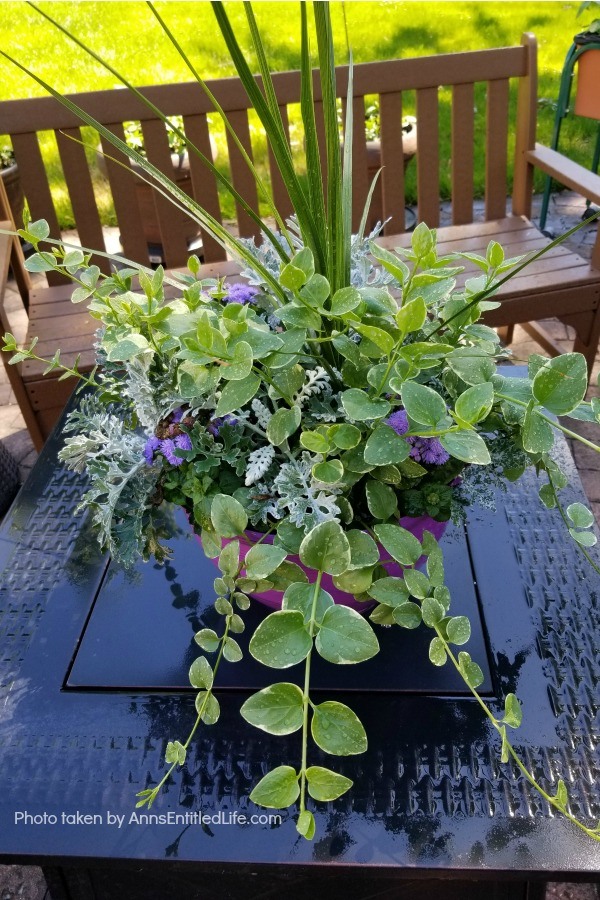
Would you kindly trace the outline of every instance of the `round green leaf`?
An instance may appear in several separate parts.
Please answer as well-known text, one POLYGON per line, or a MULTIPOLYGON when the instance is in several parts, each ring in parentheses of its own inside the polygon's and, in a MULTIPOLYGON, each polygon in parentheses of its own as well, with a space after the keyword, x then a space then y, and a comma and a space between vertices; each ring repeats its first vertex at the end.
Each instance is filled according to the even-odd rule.
POLYGON ((421 545, 417 538, 404 528, 393 525, 383 524, 381 525, 375 525, 373 529, 378 539, 394 560, 406 566, 412 565, 418 560, 422 553, 421 545))
POLYGON ((377 426, 368 439, 364 451, 365 462, 375 466, 380 466, 402 462, 409 457, 410 448, 406 440, 387 424, 382 423, 377 426))
POLYGON ((222 367, 221 372, 223 378, 229 381, 238 381, 244 379, 251 373, 253 362, 253 356, 252 349, 249 344, 244 341, 241 341, 234 346, 231 360, 226 362, 222 367))
POLYGON ((283 610, 272 613, 263 620, 256 630, 250 642, 249 647, 251 654, 260 662, 267 666, 275 668, 287 668, 305 659, 312 646, 312 640, 305 626, 303 615, 299 611, 283 610))
POLYGON ((362 724, 354 712, 348 707, 336 701, 327 701, 314 707, 311 725, 311 732, 316 744, 327 753, 343 756, 364 753, 368 745, 366 733, 362 724))
POLYGON ((211 507, 211 520, 216 531, 221 537, 230 538, 236 537, 244 532, 247 527, 248 521, 247 515, 241 503, 229 495, 221 494, 217 494, 213 499, 211 507))
POLYGON ((266 431, 269 442, 275 446, 279 446, 298 429, 301 419, 301 410, 297 405, 290 409, 278 409, 268 423, 266 431))
POLYGON ((357 289, 353 287, 345 287, 336 291, 332 298, 330 306, 330 314, 332 317, 341 316, 354 309, 361 303, 361 297, 357 289))
POLYGON ((263 777, 251 792, 250 797, 251 801, 261 806, 268 808, 285 809, 296 801, 300 792, 297 773, 291 766, 279 766, 263 777))
POLYGON ((588 381, 587 365, 584 356, 579 353, 567 353, 546 361, 538 371, 533 380, 532 389, 536 400, 547 409, 557 415, 564 415, 574 410, 585 397, 588 381))
POLYGON ((301 445, 311 452, 318 453, 328 453, 331 448, 329 442, 325 436, 318 432, 313 431, 301 432, 300 439, 301 445))
POLYGON ((477 663, 472 660, 469 653, 461 651, 458 656, 459 668, 462 676, 468 685, 473 688, 476 688, 483 683, 484 679, 483 672, 477 663))
POLYGON ((447 656, 443 641, 438 637, 434 637, 430 644, 429 651, 429 658, 432 663, 437 666, 443 666, 447 660, 447 656))
POLYGON ((232 638, 228 636, 224 639, 223 646, 223 657, 229 662, 233 663, 241 661, 243 657, 242 651, 238 643, 232 638))
POLYGON ((569 532, 573 539, 579 544, 584 547, 590 548, 598 542, 595 534, 591 532, 579 532, 570 527, 569 532))
POLYGON ((201 648, 207 652, 215 652, 218 650, 220 643, 220 639, 214 630, 206 628, 195 634, 195 641, 201 648))
POLYGON ((335 587, 356 597, 368 590, 372 582, 374 566, 370 566, 359 569, 350 569, 341 575, 332 577, 335 587))
POLYGON ((213 671, 208 661, 205 657, 199 657, 193 661, 189 671, 189 676, 190 684, 195 688, 211 688, 213 683, 213 671))
POLYGON ((578 528, 588 528, 592 526, 595 520, 593 515, 589 509, 581 503, 577 502, 568 506, 566 510, 567 515, 573 525, 578 528))
POLYGON ((522 427, 522 435, 523 447, 527 452, 536 453, 542 453, 547 452, 553 447, 554 441, 554 436, 552 428, 549 423, 542 419, 531 401, 530 405, 525 414, 522 427))
POLYGON ((397 497, 393 488, 388 485, 373 479, 367 481, 365 488, 367 504, 370 511, 374 518, 381 520, 385 520, 394 515, 397 511, 397 497))
POLYGON ((269 580, 272 582, 274 590, 284 592, 291 585, 298 582, 307 583, 308 578, 304 570, 294 563, 286 560, 280 564, 276 570, 269 575, 269 580))
POLYGON ((403 578, 397 577, 384 577, 374 582, 369 589, 369 594, 380 603, 390 607, 396 607, 406 603, 409 596, 407 588, 403 578))
POLYGON ((368 395, 362 390, 356 388, 352 388, 343 392, 341 396, 343 406, 350 419, 354 421, 365 421, 382 418, 390 413, 391 405, 386 399, 370 399, 368 395))
MULTIPOLYGON (((287 610, 295 610, 301 612, 307 625, 311 620, 315 589, 315 585, 303 583, 294 583, 287 588, 284 595, 282 603, 282 609, 287 610)), ((332 597, 325 589, 320 588, 317 598, 314 616, 315 622, 320 624, 327 609, 335 604, 332 597)))
POLYGON ((464 616, 458 616, 450 619, 447 624, 446 630, 448 641, 454 644, 459 645, 467 643, 471 635, 471 626, 468 618, 464 616))
POLYGON ((316 638, 315 646, 319 654, 330 662, 338 664, 350 664, 364 661, 376 655, 379 651, 379 645, 375 633, 367 621, 357 612, 349 607, 334 605, 327 609, 323 618, 319 632, 316 638))
POLYGON ((491 459, 488 448, 483 439, 477 432, 468 430, 460 430, 455 432, 449 432, 441 436, 439 440, 442 445, 451 456, 457 459, 473 464, 485 465, 490 463, 491 459))
POLYGON ((360 429, 353 425, 349 424, 340 424, 331 426, 328 432, 328 436, 339 449, 346 450, 352 449, 360 443, 362 436, 360 429))
POLYGON ((222 417, 241 408, 253 398, 257 392, 260 386, 260 378, 254 374, 250 374, 241 380, 231 381, 224 386, 215 411, 215 417, 222 417))
POLYGON ((517 728, 521 725, 522 719, 522 710, 518 699, 514 693, 508 693, 505 698, 505 713, 502 721, 513 728, 517 728))
POLYGON ((308 792, 315 800, 329 802, 338 798, 351 788, 353 784, 352 780, 346 777, 326 768, 318 766, 311 766, 306 771, 306 776, 308 784, 308 792))
POLYGON ((433 598, 426 598, 422 604, 422 616, 425 624, 430 627, 437 625, 444 617, 445 611, 444 606, 437 600, 433 598))
POLYGON ((376 565, 379 561, 379 551, 375 542, 370 535, 365 532, 355 529, 347 531, 346 535, 350 546, 351 558, 349 569, 361 569, 368 566, 376 565))
POLYGON ((289 683, 276 683, 252 695, 242 706, 240 711, 243 718, 251 724, 268 733, 276 735, 285 735, 293 733, 302 727, 303 721, 303 695, 301 689, 296 685, 289 683))
POLYGON ((409 629, 414 629, 418 627, 422 620, 421 608, 417 604, 410 602, 406 602, 395 607, 392 612, 394 621, 400 626, 409 629))
POLYGON ((314 816, 311 811, 305 809, 300 814, 297 821, 296 828, 299 834, 300 834, 308 840, 312 840, 314 836, 316 827, 314 816))
POLYGON ((237 574, 239 562, 239 553, 240 545, 238 540, 233 540, 225 545, 219 556, 218 566, 220 570, 224 575, 228 575, 233 577, 237 574))
POLYGON ((248 552, 244 561, 244 568, 246 573, 246 577, 258 580, 265 578, 275 571, 279 566, 287 557, 287 551, 280 547, 263 543, 252 547, 248 552))
POLYGON ((442 397, 431 388, 413 381, 404 382, 401 393, 403 405, 410 419, 417 423, 433 427, 446 416, 446 405, 442 397))
POLYGON ((458 416, 464 421, 470 424, 474 424, 486 418, 492 408, 494 397, 494 390, 493 386, 489 381, 481 384, 475 385, 469 388, 456 399, 455 410, 458 416))
POLYGON ((220 707, 216 698, 213 694, 206 691, 201 691, 196 695, 195 702, 195 707, 198 714, 203 722, 208 725, 214 724, 218 721, 220 714, 220 707))
POLYGON ((341 526, 336 521, 325 521, 314 527, 303 539, 299 549, 299 555, 302 563, 306 566, 331 575, 340 575, 349 567, 351 559, 349 542, 341 526))
POLYGON ((331 459, 317 464, 313 466, 312 473, 315 480, 327 484, 336 484, 343 478, 344 472, 344 468, 339 459, 331 459))

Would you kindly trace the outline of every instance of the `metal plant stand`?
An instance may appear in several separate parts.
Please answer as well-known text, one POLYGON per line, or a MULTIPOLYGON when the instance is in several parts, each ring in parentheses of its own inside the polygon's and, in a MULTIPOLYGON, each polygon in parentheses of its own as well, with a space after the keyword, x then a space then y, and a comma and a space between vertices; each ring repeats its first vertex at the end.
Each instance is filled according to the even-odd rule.
MULTIPOLYGON (((551 145, 552 150, 558 150, 561 130, 564 118, 571 112, 570 102, 576 62, 587 52, 593 50, 600 50, 600 34, 597 41, 590 40, 583 44, 573 43, 568 51, 562 71, 551 145)), ((540 231, 544 231, 547 217, 552 183, 552 179, 550 175, 546 176, 540 216, 540 231)), ((597 173, 600 162, 600 121, 595 146, 591 167, 592 172, 597 173)), ((590 200, 586 204, 586 210, 582 218, 589 217, 590 200)), ((600 91, 600 84, 597 89, 600 91)))
MULTIPOLYGON (((249 818, 274 813, 254 807, 247 796, 265 770, 282 762, 295 763, 300 750, 295 736, 276 738, 254 730, 239 717, 239 708, 258 678, 248 660, 228 668, 218 693, 223 715, 217 726, 199 732, 185 768, 176 774, 150 811, 135 809, 135 793, 162 775, 166 740, 186 735, 195 710, 185 674, 194 652, 192 634, 211 617, 213 571, 188 531, 176 519, 172 561, 162 568, 147 563, 125 573, 99 552, 88 521, 73 514, 84 482, 57 464, 60 428, 46 446, 0 533, 0 861, 42 865, 54 900, 139 900, 285 897, 294 900, 322 891, 332 900, 386 895, 421 900, 534 900, 541 897, 545 880, 595 880, 600 866, 600 847, 552 811, 511 765, 500 764, 498 739, 475 702, 456 686, 436 682, 424 652, 420 665, 411 661, 418 632, 394 631, 395 656, 368 674, 368 690, 358 689, 353 667, 346 666, 345 682, 318 685, 355 708, 370 735, 367 754, 335 762, 355 782, 352 791, 337 802, 315 805, 317 836, 311 843, 296 835, 294 816, 282 811, 280 821, 249 818)), ((455 608, 469 595, 479 613, 479 660, 487 666, 486 694, 493 700, 512 690, 520 696, 526 716, 516 742, 548 791, 554 792, 559 776, 567 781, 573 811, 590 821, 600 818, 599 684, 600 582, 565 535, 559 516, 541 505, 532 473, 499 497, 497 511, 474 510, 465 529, 451 529, 444 538, 455 608)), ((561 463, 575 483, 569 502, 582 496, 566 446, 560 445, 561 463)), ((314 764, 329 765, 326 755, 311 747, 314 764)))

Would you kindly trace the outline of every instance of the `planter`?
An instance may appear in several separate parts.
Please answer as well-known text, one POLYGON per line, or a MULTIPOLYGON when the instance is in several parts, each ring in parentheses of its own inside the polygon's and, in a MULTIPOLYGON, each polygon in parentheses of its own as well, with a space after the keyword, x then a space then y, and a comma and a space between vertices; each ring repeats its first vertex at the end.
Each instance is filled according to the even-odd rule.
MULTIPOLYGON (((421 542, 425 531, 431 532, 437 541, 441 538, 446 530, 448 522, 439 522, 428 516, 402 517, 398 523, 413 534, 421 542)), ((353 595, 335 586, 332 576, 324 574, 321 581, 321 585, 324 590, 330 593, 336 603, 348 606, 358 611, 367 611, 373 604, 356 600, 353 595)), ((251 594, 255 599, 272 609, 281 609, 283 595, 281 591, 269 590, 263 592, 251 594)), ((380 558, 389 576, 401 577, 403 568, 397 563, 380 547, 380 558)), ((263 536, 259 532, 247 531, 248 541, 240 539, 240 555, 243 560, 253 544, 263 536)), ((289 555, 287 561, 299 566, 307 575, 310 583, 315 583, 317 572, 304 566, 301 562, 299 557, 289 555)), ((263 543, 273 544, 273 535, 269 535, 263 543)), ((416 564, 417 568, 425 558, 421 558, 416 564)))
MULTIPOLYGON (((153 256, 162 256, 162 237, 155 202, 156 193, 151 185, 136 177, 135 191, 146 243, 151 247, 153 256)), ((184 191, 188 196, 193 197, 192 182, 188 154, 184 152, 183 156, 173 153, 171 156, 173 171, 170 177, 180 190, 184 191)), ((199 225, 191 220, 187 213, 172 206, 171 214, 183 227, 186 240, 190 243, 196 239, 200 233, 199 225)), ((106 164, 103 154, 98 150, 98 165, 103 174, 107 175, 106 164)), ((142 168, 132 161, 131 168, 139 176, 147 177, 142 168)))
POLYGON ((576 115, 600 120, 600 49, 595 48, 582 52, 577 61, 577 89, 574 110, 576 115))
POLYGON ((16 163, 4 169, 0 169, 0 173, 7 195, 11 211, 17 228, 22 227, 23 222, 24 196, 18 165, 16 163))
MULTIPOLYGON (((402 143, 403 165, 405 173, 409 163, 415 155, 417 150, 417 122, 411 118, 402 126, 402 143)), ((378 221, 383 222, 382 180, 385 176, 385 170, 380 176, 374 190, 367 224, 367 230, 372 230, 378 221)), ((369 185, 381 167, 381 141, 377 139, 367 142, 368 179, 369 185)))

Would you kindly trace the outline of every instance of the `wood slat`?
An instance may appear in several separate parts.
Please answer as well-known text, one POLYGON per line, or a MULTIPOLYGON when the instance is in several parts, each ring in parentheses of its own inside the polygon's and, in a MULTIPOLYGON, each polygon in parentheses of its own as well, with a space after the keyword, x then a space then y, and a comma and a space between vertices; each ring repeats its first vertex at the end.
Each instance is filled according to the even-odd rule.
MULTIPOLYGON (((238 148, 228 132, 227 140, 232 180, 235 188, 253 210, 258 212, 258 199, 256 183, 252 174, 238 148)), ((252 149, 247 110, 239 109, 229 113, 228 118, 237 136, 249 157, 252 159, 252 149)), ((260 234, 260 228, 244 210, 240 204, 236 202, 236 212, 239 232, 240 236, 258 238, 260 234)))
MULTIPOLYGON (((107 175, 109 181, 117 219, 120 231, 120 239, 124 254, 128 258, 141 264, 148 265, 148 250, 143 233, 143 228, 135 190, 135 177, 130 168, 128 157, 115 148, 106 138, 101 139, 103 152, 107 155, 105 159, 107 175), (114 157, 114 162, 109 157, 114 157)), ((121 122, 107 124, 107 128, 124 141, 124 130, 121 122)))
POLYGON ((486 218, 494 219, 504 217, 506 212, 507 178, 507 149, 509 114, 509 79, 488 82, 486 136, 486 167, 485 190, 486 218))
MULTIPOLYGON (((61 233, 38 140, 37 133, 23 133, 11 135, 15 158, 18 164, 23 188, 33 220, 44 219, 48 222, 51 237, 60 239, 61 233)), ((54 272, 47 272, 46 277, 49 285, 57 285, 69 283, 70 279, 54 272)))
MULTIPOLYGON (((275 205, 280 215, 284 221, 294 212, 292 203, 280 172, 275 160, 270 142, 267 139, 272 192, 275 205)), ((279 107, 286 136, 289 144, 289 121, 287 108, 284 104, 279 107)))
POLYGON ((453 224, 465 224, 473 221, 474 165, 474 84, 464 84, 454 86, 452 93, 452 114, 451 135, 452 147, 451 151, 452 183, 452 216, 453 224))
MULTIPOLYGON (((186 217, 181 216, 178 208, 165 195, 154 190, 153 195, 160 230, 163 255, 166 267, 173 268, 185 265, 189 254, 187 246, 186 229, 186 217)), ((171 152, 169 148, 167 130, 160 119, 141 122, 147 156, 149 161, 171 180, 173 180, 173 164, 171 152)))
MULTIPOLYGON (((194 196, 198 203, 218 222, 222 225, 222 218, 216 179, 194 152, 189 150, 189 160, 194 196)), ((214 162, 206 115, 201 114, 183 117, 185 134, 200 151, 209 159, 214 162)), ((204 262, 215 262, 226 258, 225 250, 205 230, 201 228, 204 262)))
MULTIPOLYGON (((353 179, 352 212, 352 224, 353 232, 358 231, 366 202, 369 188, 368 167, 365 126, 365 105, 364 96, 354 96, 353 101, 352 167, 353 179)), ((344 117, 346 103, 344 103, 344 117)))
POLYGON ((525 33, 520 40, 526 51, 527 73, 519 79, 518 90, 512 202, 512 212, 516 214, 531 216, 533 185, 533 168, 524 155, 535 147, 537 110, 537 45, 534 35, 525 33))
MULTIPOLYGON (((84 147, 79 143, 82 139, 81 130, 77 129, 65 129, 55 132, 59 153, 79 237, 83 246, 95 249, 106 250, 103 233, 84 147)), ((105 257, 94 255, 92 260, 106 275, 110 274, 110 262, 105 257)))
POLYGON ((420 221, 424 221, 430 227, 437 227, 439 223, 439 133, 438 106, 438 88, 428 88, 417 91, 416 111, 418 127, 417 166, 418 215, 420 221))
POLYGON ((380 128, 382 172, 379 177, 382 187, 383 220, 392 219, 386 227, 385 233, 392 232, 397 233, 405 230, 405 194, 404 169, 402 151, 402 93, 385 93, 380 96, 380 128))

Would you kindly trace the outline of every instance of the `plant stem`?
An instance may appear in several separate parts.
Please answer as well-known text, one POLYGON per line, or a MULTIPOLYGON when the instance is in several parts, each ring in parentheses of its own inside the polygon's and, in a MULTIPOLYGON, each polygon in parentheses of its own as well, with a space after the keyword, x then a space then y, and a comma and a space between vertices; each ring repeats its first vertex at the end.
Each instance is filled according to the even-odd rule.
POLYGON ((574 816, 553 797, 548 794, 538 783, 521 760, 506 735, 506 725, 496 718, 475 688, 472 687, 462 673, 460 666, 449 645, 439 627, 435 624, 434 629, 452 663, 467 686, 496 730, 503 736, 503 743, 511 757, 523 775, 529 783, 551 806, 559 811, 575 825, 596 841, 600 842, 600 833, 596 830, 589 828, 574 816))
MULTIPOLYGON (((302 753, 300 780, 300 813, 305 812, 306 782, 307 755, 308 733, 308 710, 310 702, 309 696, 310 680, 311 660, 313 645, 306 658, 303 697, 302 753)), ((314 634, 316 608, 323 571, 319 571, 315 583, 311 611, 311 616, 309 626, 309 633, 312 641, 314 634)))

